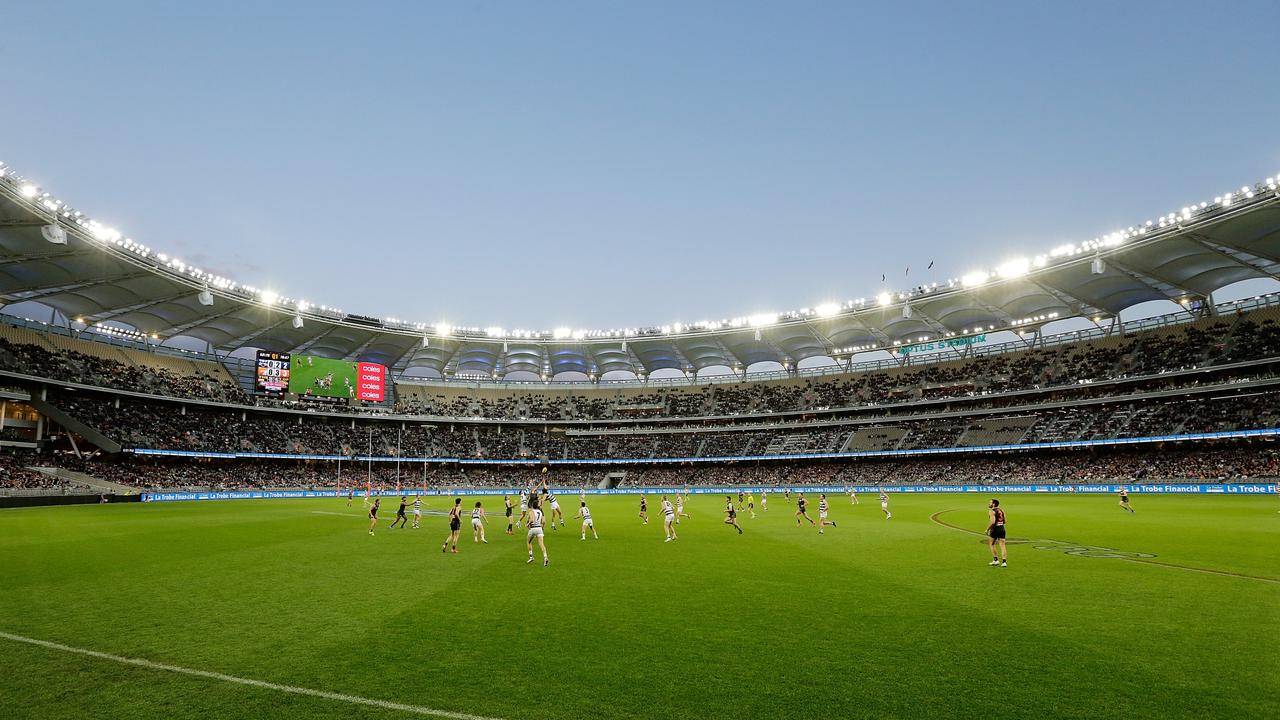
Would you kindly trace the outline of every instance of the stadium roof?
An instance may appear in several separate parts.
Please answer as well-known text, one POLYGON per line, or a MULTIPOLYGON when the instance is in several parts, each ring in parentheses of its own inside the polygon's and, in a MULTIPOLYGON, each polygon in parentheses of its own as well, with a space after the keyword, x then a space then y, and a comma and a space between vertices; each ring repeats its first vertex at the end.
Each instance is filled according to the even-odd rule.
POLYGON ((1128 229, 943 283, 791 312, 695 324, 593 331, 558 330, 533 332, 451 327, 356 315, 234 282, 170 258, 101 225, 0 165, 0 299, 5 303, 38 302, 93 327, 125 325, 157 338, 191 336, 227 352, 249 347, 383 363, 396 369, 500 377, 523 370, 550 378, 569 371, 597 377, 612 370, 646 374, 665 368, 692 373, 714 365, 739 369, 770 360, 791 368, 806 358, 824 356, 841 360, 859 352, 1001 330, 1033 330, 1050 321, 1072 317, 1109 318, 1136 304, 1158 299, 1191 304, 1232 283, 1252 278, 1280 278, 1280 194, 1276 177, 1128 229))

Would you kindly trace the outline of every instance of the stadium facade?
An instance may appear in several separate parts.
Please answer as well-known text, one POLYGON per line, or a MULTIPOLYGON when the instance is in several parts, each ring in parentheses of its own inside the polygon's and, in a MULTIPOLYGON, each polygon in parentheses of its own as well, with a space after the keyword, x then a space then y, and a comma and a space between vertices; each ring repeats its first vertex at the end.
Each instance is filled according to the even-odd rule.
POLYGON ((40 488, 45 477, 137 487, 318 487, 340 482, 342 460, 366 462, 366 483, 409 485, 490 484, 534 466, 561 466, 583 484, 627 472, 661 485, 709 481, 962 483, 1164 479, 1201 480, 1275 475, 1277 464, 1267 446, 1280 429, 1280 296, 1217 303, 1214 293, 1244 279, 1277 278, 1280 270, 1280 199, 1274 178, 1108 235, 939 283, 791 312, 650 328, 530 331, 448 327, 361 316, 237 283, 131 241, 4 168, 0 181, 0 301, 41 304, 53 312, 52 323, 7 316, 0 330, 0 444, 6 445, 7 485, 40 488), (385 400, 367 403, 343 400, 322 404, 291 392, 260 393, 248 348, 282 357, 346 360, 361 379, 366 364, 391 370, 385 400), (1157 317, 1121 323, 1121 311, 1151 300, 1172 300, 1183 309, 1157 317), (1054 335, 1043 328, 1066 318, 1090 318, 1092 329, 1054 335), (208 343, 204 354, 161 347, 158 341, 182 336, 208 343), (987 333, 1014 332, 1010 342, 984 343, 987 333), (800 369, 801 361, 826 357, 832 365, 800 369), (761 362, 781 365, 779 372, 751 373, 761 362), (679 373, 677 380, 648 377, 662 369, 679 373), (622 372, 633 379, 602 382, 602 375, 622 372), (701 372, 719 365, 734 370, 727 376, 701 372))

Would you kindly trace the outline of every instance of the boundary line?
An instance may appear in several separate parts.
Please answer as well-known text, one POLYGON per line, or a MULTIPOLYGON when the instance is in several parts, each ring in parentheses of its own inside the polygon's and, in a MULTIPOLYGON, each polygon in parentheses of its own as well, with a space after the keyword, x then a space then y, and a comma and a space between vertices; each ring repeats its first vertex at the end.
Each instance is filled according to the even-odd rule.
POLYGON ((285 685, 209 671, 153 662, 145 659, 126 657, 23 636, 0 631, 0 638, 16 642, 79 655, 155 670, 215 680, 287 693, 385 709, 419 715, 446 718, 453 720, 496 720, 500 719, 381 700, 321 690, 285 685))
MULTIPOLYGON (((1113 559, 1193 572, 1246 579, 1273 584, 1280 584, 1280 579, 1245 574, 1222 570, 1187 566, 1143 558, 1121 557, 1111 557, 1105 559, 1113 559)), ((936 524, 973 535, 986 538, 985 534, 945 522, 938 517, 942 514, 955 511, 955 509, 946 509, 931 514, 929 519, 936 524)), ((1039 542, 1054 543, 1075 546, 1080 544, 1046 538, 1042 540, 1024 541, 1022 542, 1039 542)), ((1017 539, 1010 539, 1006 542, 1012 542, 1017 539)))

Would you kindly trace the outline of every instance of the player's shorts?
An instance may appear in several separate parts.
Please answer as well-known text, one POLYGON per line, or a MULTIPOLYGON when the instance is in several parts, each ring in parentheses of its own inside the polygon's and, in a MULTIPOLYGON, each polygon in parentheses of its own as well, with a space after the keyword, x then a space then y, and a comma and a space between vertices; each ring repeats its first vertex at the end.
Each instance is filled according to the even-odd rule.
POLYGON ((748 503, 748 507, 749 509, 753 509, 754 507, 754 503, 752 502, 753 503, 748 503))
POLYGON ((512 508, 508 507, 505 511, 505 516, 508 518, 512 517, 512 512, 513 514, 512 508))
POLYGON ((1006 530, 1004 525, 998 525, 991 528, 989 532, 989 537, 992 539, 1006 539, 1006 530))
POLYGON ((821 510, 820 515, 820 520, 824 520, 827 519, 827 512, 821 510))
POLYGON ((665 514, 664 517, 664 521, 668 523, 674 522, 675 518, 675 514, 665 514))
POLYGON ((402 511, 397 511, 397 518, 404 518, 406 514, 402 511))
POLYGON ((421 510, 416 508, 413 512, 415 518, 420 518, 421 516, 421 510))
POLYGON ((538 527, 536 528, 530 528, 527 534, 527 538, 531 539, 534 537, 541 537, 544 535, 543 528, 538 527))
POLYGON ((481 520, 477 518, 473 518, 471 522, 472 522, 473 529, 477 529, 481 528, 483 524, 481 520))
POLYGON ((520 506, 520 510, 522 515, 527 512, 527 504, 522 503, 520 506))
POLYGON ((589 519, 585 519, 583 523, 584 527, 593 528, 593 521, 589 519))
POLYGON ((551 510, 555 511, 559 511, 560 510, 560 506, 558 502, 559 501, 553 501, 551 504, 551 510))
POLYGON ((460 529, 460 521, 457 519, 452 519, 450 522, 450 531, 456 531, 460 529))
POLYGON ((881 502, 882 509, 888 510, 887 509, 887 502, 881 502))

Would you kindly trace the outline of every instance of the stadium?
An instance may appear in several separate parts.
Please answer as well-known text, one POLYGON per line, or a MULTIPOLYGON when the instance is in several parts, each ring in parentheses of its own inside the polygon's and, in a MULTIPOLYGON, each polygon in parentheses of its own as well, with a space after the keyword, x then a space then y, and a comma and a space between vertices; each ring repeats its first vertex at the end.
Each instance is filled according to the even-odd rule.
POLYGON ((983 268, 941 268, 937 280, 892 282, 800 309, 639 327, 511 329, 427 322, 343 310, 295 277, 299 298, 212 271, 227 259, 185 260, 157 237, 143 244, 35 179, 43 170, 0 165, 0 584, 0 717, 444 717, 448 718, 933 717, 1157 718, 1274 717, 1280 697, 1280 503, 1280 174, 1162 210, 1090 239, 1045 245, 983 268))

